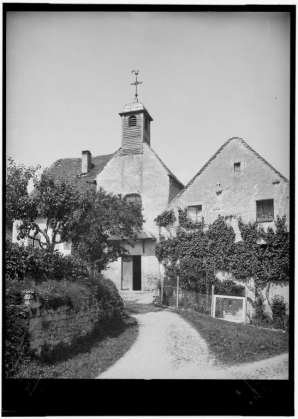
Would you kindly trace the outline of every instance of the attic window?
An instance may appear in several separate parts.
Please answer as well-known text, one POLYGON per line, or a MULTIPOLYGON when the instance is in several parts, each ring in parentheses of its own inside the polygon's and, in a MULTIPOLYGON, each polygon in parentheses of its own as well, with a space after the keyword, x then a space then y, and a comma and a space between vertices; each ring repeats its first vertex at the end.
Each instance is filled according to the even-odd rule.
POLYGON ((235 164, 234 162, 234 172, 241 172, 241 163, 240 162, 236 162, 235 164))
POLYGON ((269 222, 274 220, 274 201, 273 199, 270 199, 266 200, 262 200, 256 201, 256 208, 257 216, 256 214, 257 222, 269 222))
POLYGON ((201 220, 202 212, 202 205, 198 205, 194 206, 188 206, 187 211, 188 215, 191 219, 193 221, 199 221, 201 220))
POLYGON ((133 205, 134 204, 140 204, 140 205, 142 204, 142 200, 140 195, 138 194, 130 194, 125 196, 125 202, 133 205))
POLYGON ((137 124, 137 119, 135 115, 131 115, 128 120, 128 126, 131 127, 136 126, 137 124))

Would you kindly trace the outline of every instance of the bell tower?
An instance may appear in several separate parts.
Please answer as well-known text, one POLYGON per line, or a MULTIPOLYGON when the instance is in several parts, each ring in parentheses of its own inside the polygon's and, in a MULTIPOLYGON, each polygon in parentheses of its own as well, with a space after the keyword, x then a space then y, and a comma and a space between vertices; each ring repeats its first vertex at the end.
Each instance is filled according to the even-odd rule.
POLYGON ((150 125, 153 120, 149 113, 143 104, 138 101, 137 86, 142 83, 137 80, 138 71, 133 70, 136 76, 136 81, 131 84, 136 86, 135 98, 133 102, 125 105, 122 112, 118 114, 122 117, 122 136, 121 155, 140 154, 143 152, 143 141, 150 145, 150 125))

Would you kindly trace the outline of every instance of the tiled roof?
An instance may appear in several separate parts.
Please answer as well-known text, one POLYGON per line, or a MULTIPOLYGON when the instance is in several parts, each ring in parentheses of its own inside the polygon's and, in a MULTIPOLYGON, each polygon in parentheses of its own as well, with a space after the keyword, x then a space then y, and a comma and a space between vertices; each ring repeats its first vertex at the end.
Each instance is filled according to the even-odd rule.
POLYGON ((211 163, 220 153, 229 143, 229 142, 233 140, 237 140, 241 142, 244 146, 256 155, 256 157, 273 170, 275 174, 282 178, 285 182, 289 182, 290 181, 286 178, 271 165, 254 150, 241 138, 237 137, 232 137, 227 140, 218 150, 207 162, 201 169, 190 181, 176 196, 171 202, 171 204, 179 198, 192 184, 198 176, 202 174, 204 171, 211 163))
POLYGON ((104 155, 95 157, 92 156, 91 162, 92 167, 89 173, 85 175, 81 176, 82 158, 67 158, 58 160, 51 165, 49 169, 54 177, 55 181, 65 181, 72 184, 76 184, 79 190, 83 191, 89 188, 94 187, 95 189, 95 184, 86 182, 93 182, 98 174, 103 170, 106 165, 115 154, 104 155))

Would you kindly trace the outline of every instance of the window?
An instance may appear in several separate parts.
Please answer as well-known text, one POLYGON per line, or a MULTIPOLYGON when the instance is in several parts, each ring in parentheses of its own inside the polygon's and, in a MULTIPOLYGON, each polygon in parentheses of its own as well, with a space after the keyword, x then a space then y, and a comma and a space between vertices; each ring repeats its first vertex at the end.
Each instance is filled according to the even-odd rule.
POLYGON ((236 162, 235 164, 234 162, 234 172, 241 172, 241 163, 240 162, 236 162))
POLYGON ((188 211, 187 209, 188 215, 192 221, 199 221, 201 220, 202 212, 202 205, 198 205, 194 206, 188 206, 188 211))
POLYGON ((257 217, 256 215, 257 221, 258 222, 266 222, 273 221, 274 219, 274 202, 273 198, 268 200, 264 200, 256 201, 256 209, 257 217))
POLYGON ((31 246, 35 248, 40 248, 39 242, 41 238, 40 234, 37 234, 35 237, 35 239, 33 239, 29 237, 27 237, 27 246, 31 246))
POLYGON ((145 131, 146 129, 149 133, 149 123, 147 118, 145 116, 145 131))
POLYGON ((130 194, 125 196, 125 202, 126 202, 133 205, 134 204, 140 204, 140 205, 142 204, 142 200, 140 195, 138 194, 130 194))
POLYGON ((128 126, 131 127, 136 126, 137 124, 137 119, 135 115, 131 115, 128 120, 128 126))

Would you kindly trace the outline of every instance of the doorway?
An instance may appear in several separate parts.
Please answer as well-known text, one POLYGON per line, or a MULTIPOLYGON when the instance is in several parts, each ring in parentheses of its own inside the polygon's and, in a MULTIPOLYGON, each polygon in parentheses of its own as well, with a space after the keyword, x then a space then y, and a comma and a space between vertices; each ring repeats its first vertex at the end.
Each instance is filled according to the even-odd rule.
POLYGON ((141 256, 133 256, 129 255, 122 258, 122 290, 132 290, 136 291, 142 289, 141 282, 141 256))

